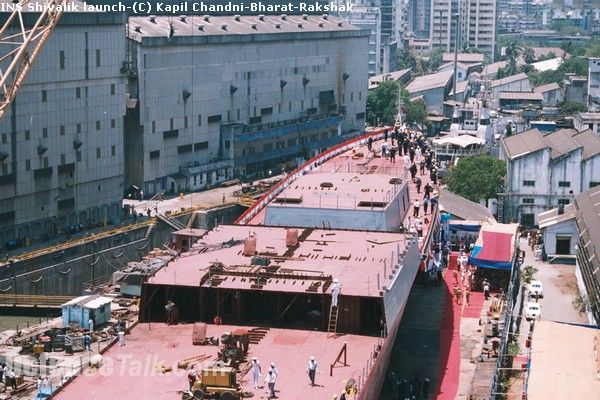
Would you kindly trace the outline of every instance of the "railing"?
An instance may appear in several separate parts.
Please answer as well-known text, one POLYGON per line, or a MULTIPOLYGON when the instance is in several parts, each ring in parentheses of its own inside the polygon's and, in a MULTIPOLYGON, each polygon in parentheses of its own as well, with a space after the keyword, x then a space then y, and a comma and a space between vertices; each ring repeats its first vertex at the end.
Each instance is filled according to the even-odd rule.
POLYGON ((357 388, 359 394, 362 388, 366 382, 368 376, 376 360, 378 355, 382 348, 384 343, 387 336, 387 330, 384 325, 384 329, 382 329, 377 341, 377 344, 373 346, 373 350, 368 357, 366 366, 362 368, 361 374, 357 380, 357 388))
POLYGON ((330 377, 334 376, 333 375, 333 369, 337 363, 341 363, 340 359, 341 359, 343 355, 343 365, 347 367, 347 344, 345 341, 335 361, 331 364, 330 365, 330 377))
POLYGON ((261 197, 256 204, 244 212, 235 222, 235 224, 244 225, 248 223, 253 218, 290 184, 305 173, 320 165, 324 162, 348 150, 354 145, 372 136, 376 140, 382 137, 385 130, 392 128, 386 127, 378 130, 367 133, 345 142, 336 145, 324 152, 310 159, 297 168, 274 186, 261 197))
POLYGON ((0 305, 23 306, 31 306, 35 307, 39 306, 46 307, 58 307, 74 298, 71 296, 57 296, 35 295, 13 294, 0 294, 0 305))

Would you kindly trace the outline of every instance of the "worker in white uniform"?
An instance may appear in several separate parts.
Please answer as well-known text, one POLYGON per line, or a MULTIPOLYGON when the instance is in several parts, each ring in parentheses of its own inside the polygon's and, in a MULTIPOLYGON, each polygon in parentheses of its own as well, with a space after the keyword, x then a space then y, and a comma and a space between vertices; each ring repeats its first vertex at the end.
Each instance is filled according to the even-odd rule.
POLYGON ((88 322, 89 326, 89 331, 92 332, 94 331, 94 323, 93 319, 90 318, 88 322))
POLYGON ((261 368, 260 363, 257 357, 253 357, 252 360, 252 373, 253 377, 254 389, 258 389, 259 387, 259 379, 261 375, 261 368))
POLYGON ((125 332, 123 331, 119 331, 118 334, 118 338, 119 344, 121 347, 125 346, 125 332))
POLYGON ((267 376, 265 378, 265 383, 267 383, 268 391, 267 389, 268 398, 274 398, 275 396, 275 384, 277 375, 276 374, 271 368, 268 372, 267 376))
POLYGON ((311 356, 309 361, 307 370, 309 378, 311 382, 311 386, 315 386, 315 379, 318 366, 314 356, 311 356))
POLYGON ((341 289, 341 286, 338 279, 337 278, 333 280, 332 291, 332 304, 331 302, 332 307, 337 307, 338 305, 338 297, 340 293, 341 289))

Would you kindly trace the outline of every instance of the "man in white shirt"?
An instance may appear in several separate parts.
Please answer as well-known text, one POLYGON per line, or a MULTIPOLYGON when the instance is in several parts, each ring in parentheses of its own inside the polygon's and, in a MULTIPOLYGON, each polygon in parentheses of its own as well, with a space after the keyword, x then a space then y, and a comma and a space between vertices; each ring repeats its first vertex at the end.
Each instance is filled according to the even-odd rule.
POLYGON ((253 377, 254 389, 258 389, 259 387, 259 379, 261 375, 261 368, 260 363, 257 357, 253 357, 252 360, 252 371, 253 377))
POLYGON ((275 389, 276 375, 271 368, 268 372, 267 376, 265 378, 265 383, 267 383, 268 389, 267 393, 269 397, 267 398, 274 398, 275 396, 275 389))
POLYGON ((315 386, 315 380, 317 369, 318 366, 314 356, 311 356, 309 361, 307 370, 309 378, 311 382, 311 386, 315 386))
POLYGON ((332 307, 337 307, 338 305, 338 298, 341 291, 341 286, 338 279, 334 279, 333 281, 332 290, 332 304, 331 302, 332 307))

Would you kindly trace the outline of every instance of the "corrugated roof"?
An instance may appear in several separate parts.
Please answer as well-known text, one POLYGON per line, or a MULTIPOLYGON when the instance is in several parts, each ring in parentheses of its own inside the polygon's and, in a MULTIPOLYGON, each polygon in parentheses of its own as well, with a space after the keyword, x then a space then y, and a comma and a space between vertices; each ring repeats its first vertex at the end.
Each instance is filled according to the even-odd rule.
POLYGON ((483 72, 481 72, 485 75, 495 75, 498 71, 499 69, 504 68, 508 65, 508 61, 497 61, 499 62, 492 63, 487 65, 483 67, 483 72))
POLYGON ((576 208, 574 204, 569 204, 564 207, 564 214, 558 214, 558 207, 545 212, 538 214, 539 227, 540 229, 548 227, 571 219, 575 219, 576 213, 576 208))
POLYGON ((449 83, 453 76, 453 71, 447 71, 445 72, 440 72, 432 74, 416 77, 405 89, 410 93, 416 93, 435 88, 444 87, 449 83))
POLYGON ((533 91, 537 93, 545 93, 554 90, 559 90, 560 86, 555 81, 551 83, 539 86, 534 88, 533 91))
POLYGON ((165 16, 133 16, 129 18, 129 26, 128 35, 132 40, 141 41, 142 37, 168 37, 171 32, 173 37, 243 35, 290 33, 322 32, 333 31, 358 31, 359 29, 343 19, 327 15, 321 16, 284 15, 278 16, 274 15, 256 16, 200 16, 196 15, 179 17, 165 16))
POLYGON ((577 114, 582 120, 600 120, 600 112, 581 112, 577 114))
POLYGON ((543 96, 541 93, 529 92, 499 92, 498 97, 505 100, 536 100, 543 101, 543 96))
POLYGON ((547 148, 548 146, 545 142, 541 133, 536 129, 532 129, 528 131, 502 138, 501 142, 509 158, 513 159, 517 157, 547 148))
POLYGON ((519 74, 512 75, 501 79, 493 80, 491 83, 491 88, 495 87, 513 82, 526 79, 529 79, 527 74, 525 73, 517 73, 519 74))
POLYGON ((483 221, 490 219, 494 220, 492 213, 485 207, 462 197, 444 188, 440 188, 439 193, 439 202, 442 208, 447 212, 464 220, 483 221))
POLYGON ((578 149, 583 148, 583 159, 586 160, 600 154, 600 136, 592 131, 588 130, 582 132, 578 132, 574 129, 563 129, 547 134, 543 135, 536 128, 522 133, 502 138, 501 141, 508 155, 511 159, 546 148, 551 148, 551 158, 555 159, 573 151, 578 149))
MULTIPOLYGON (((483 63, 484 59, 484 54, 478 53, 457 53, 457 61, 464 63, 483 63)), ((443 63, 450 62, 454 61, 455 54, 446 52, 443 55, 443 63)))

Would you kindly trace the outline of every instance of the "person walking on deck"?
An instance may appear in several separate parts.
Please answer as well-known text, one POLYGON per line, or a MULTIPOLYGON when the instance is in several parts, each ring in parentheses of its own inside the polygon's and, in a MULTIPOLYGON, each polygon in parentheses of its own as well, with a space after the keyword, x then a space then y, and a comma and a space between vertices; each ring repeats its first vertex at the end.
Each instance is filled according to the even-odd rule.
POLYGON ((252 372, 254 389, 259 389, 259 381, 261 374, 261 368, 260 363, 257 357, 253 357, 252 360, 252 372))
POLYGON ((275 398, 275 392, 276 374, 272 371, 274 370, 269 370, 268 373, 265 378, 265 382, 267 385, 268 389, 266 393, 268 394, 268 398, 271 399, 271 398, 275 398))
POLYGON ((390 161, 393 163, 395 163, 396 149, 395 147, 391 147, 389 151, 390 155, 390 161))
POLYGON ((367 147, 370 152, 372 150, 373 138, 371 137, 369 137, 367 141, 367 147))
POLYGON ((416 164, 414 163, 412 163, 409 170, 411 175, 411 179, 414 181, 416 176, 417 170, 416 164))
POLYGON ((418 200, 416 200, 413 205, 413 217, 415 218, 419 217, 419 214, 420 204, 418 200))
POLYGON ((315 386, 315 379, 318 366, 314 356, 311 356, 308 365, 307 371, 309 378, 311 382, 311 386, 315 386))
POLYGON ((421 178, 417 177, 415 179, 415 183, 417 190, 417 194, 420 194, 421 192, 421 188, 422 182, 421 178))

